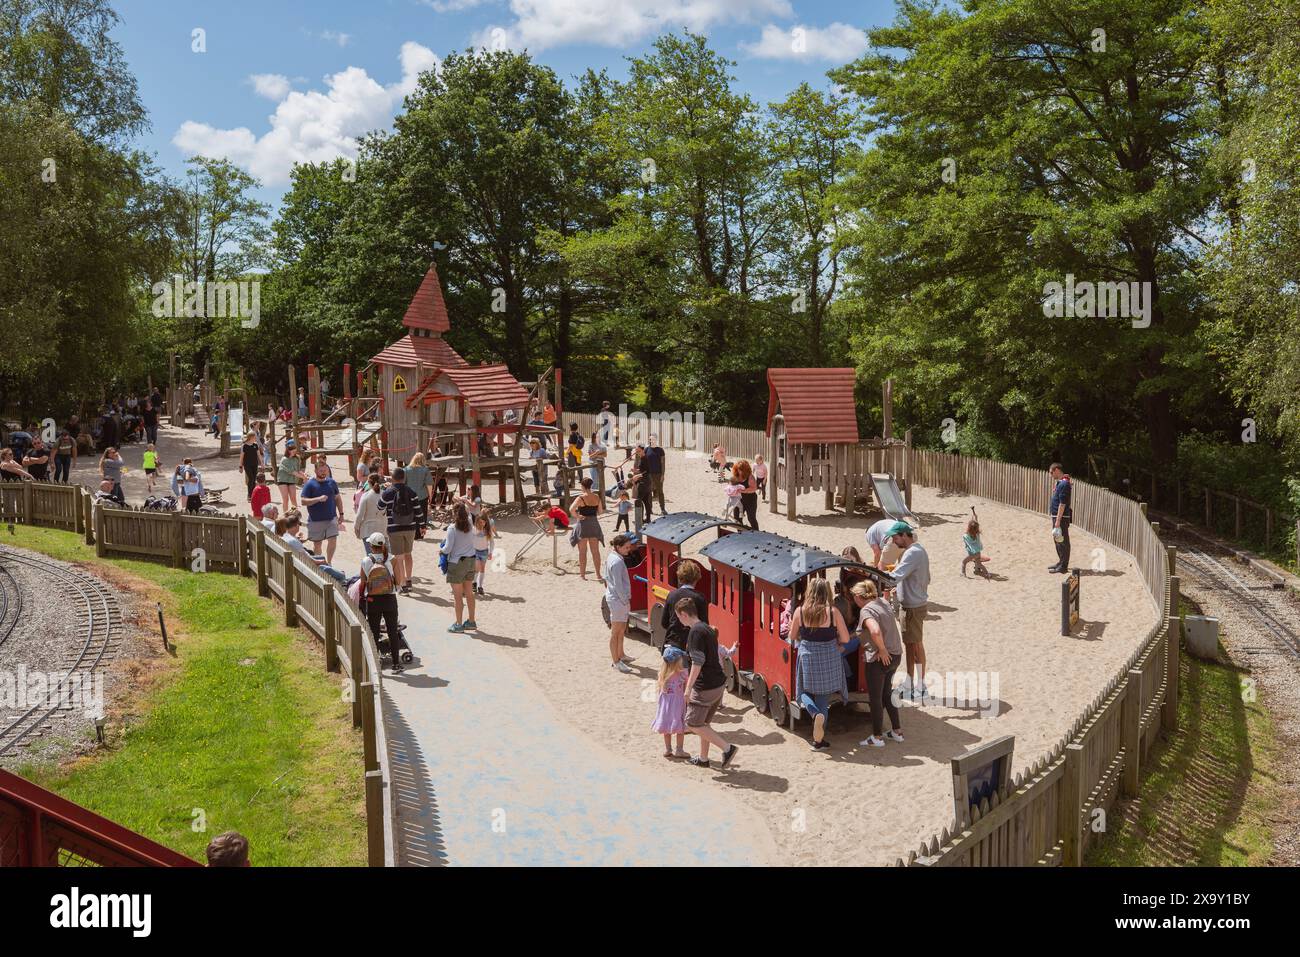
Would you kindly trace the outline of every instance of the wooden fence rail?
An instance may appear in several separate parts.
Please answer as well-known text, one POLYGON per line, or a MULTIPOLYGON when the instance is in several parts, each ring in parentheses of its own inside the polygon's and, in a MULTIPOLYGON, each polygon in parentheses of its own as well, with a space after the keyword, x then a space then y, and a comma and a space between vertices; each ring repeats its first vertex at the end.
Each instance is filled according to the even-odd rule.
POLYGON ((177 568, 252 576, 257 582, 258 594, 280 602, 286 625, 299 625, 324 643, 326 670, 346 676, 345 695, 351 704, 353 725, 362 731, 367 824, 367 859, 370 866, 396 866, 396 856, 392 769, 383 720, 383 683, 378 650, 364 618, 336 582, 323 578, 313 564, 295 555, 282 541, 243 517, 187 515, 102 507, 81 485, 8 481, 0 485, 0 521, 64 529, 84 534, 87 545, 94 544, 97 554, 158 559, 177 568))

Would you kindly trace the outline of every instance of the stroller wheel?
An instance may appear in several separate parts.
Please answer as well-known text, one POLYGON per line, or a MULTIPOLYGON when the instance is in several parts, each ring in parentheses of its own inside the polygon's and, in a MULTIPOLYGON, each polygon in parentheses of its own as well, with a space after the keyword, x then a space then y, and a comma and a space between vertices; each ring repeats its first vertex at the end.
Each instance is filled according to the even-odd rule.
POLYGON ((410 663, 413 659, 413 653, 408 649, 401 651, 400 659, 404 663, 410 663))

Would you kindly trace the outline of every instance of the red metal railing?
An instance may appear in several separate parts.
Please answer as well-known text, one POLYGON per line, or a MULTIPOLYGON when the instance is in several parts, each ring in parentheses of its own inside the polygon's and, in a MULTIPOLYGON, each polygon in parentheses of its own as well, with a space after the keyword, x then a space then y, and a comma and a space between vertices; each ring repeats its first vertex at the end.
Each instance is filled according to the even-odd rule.
POLYGON ((198 863, 10 772, 0 769, 0 867, 57 866, 128 866, 197 867, 198 863))

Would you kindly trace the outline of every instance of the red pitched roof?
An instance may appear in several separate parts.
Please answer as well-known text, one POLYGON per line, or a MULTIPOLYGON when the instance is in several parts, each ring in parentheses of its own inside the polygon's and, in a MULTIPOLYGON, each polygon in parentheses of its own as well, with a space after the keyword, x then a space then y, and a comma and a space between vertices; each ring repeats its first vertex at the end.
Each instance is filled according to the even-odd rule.
POLYGON ((469 364, 444 340, 434 336, 417 336, 408 334, 373 357, 371 361, 383 364, 414 368, 420 363, 433 368, 463 367, 469 364))
MULTIPOLYGON (((527 404, 530 394, 509 371, 505 364, 466 366, 441 369, 424 380, 413 399, 421 395, 439 379, 446 377, 474 412, 502 412, 509 409, 523 409, 527 404)), ((444 388, 436 391, 444 394, 448 391, 444 388)))
POLYGON ((417 291, 412 299, 404 316, 403 323, 407 328, 428 330, 434 332, 447 332, 451 328, 435 265, 431 264, 417 291))
POLYGON ((854 368, 787 368, 768 370, 769 399, 766 433, 771 434, 772 418, 778 411, 783 415, 787 440, 796 443, 857 443, 858 433, 854 393, 855 373, 854 368))

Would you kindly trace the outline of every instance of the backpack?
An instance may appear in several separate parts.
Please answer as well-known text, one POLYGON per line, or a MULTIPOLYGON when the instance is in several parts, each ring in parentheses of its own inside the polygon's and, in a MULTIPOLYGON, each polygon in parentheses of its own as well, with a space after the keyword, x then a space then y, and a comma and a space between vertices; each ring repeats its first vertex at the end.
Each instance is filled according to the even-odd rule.
POLYGON ((415 494, 408 486, 400 485, 395 491, 389 515, 389 526, 393 527, 405 525, 413 525, 415 521, 415 494))

